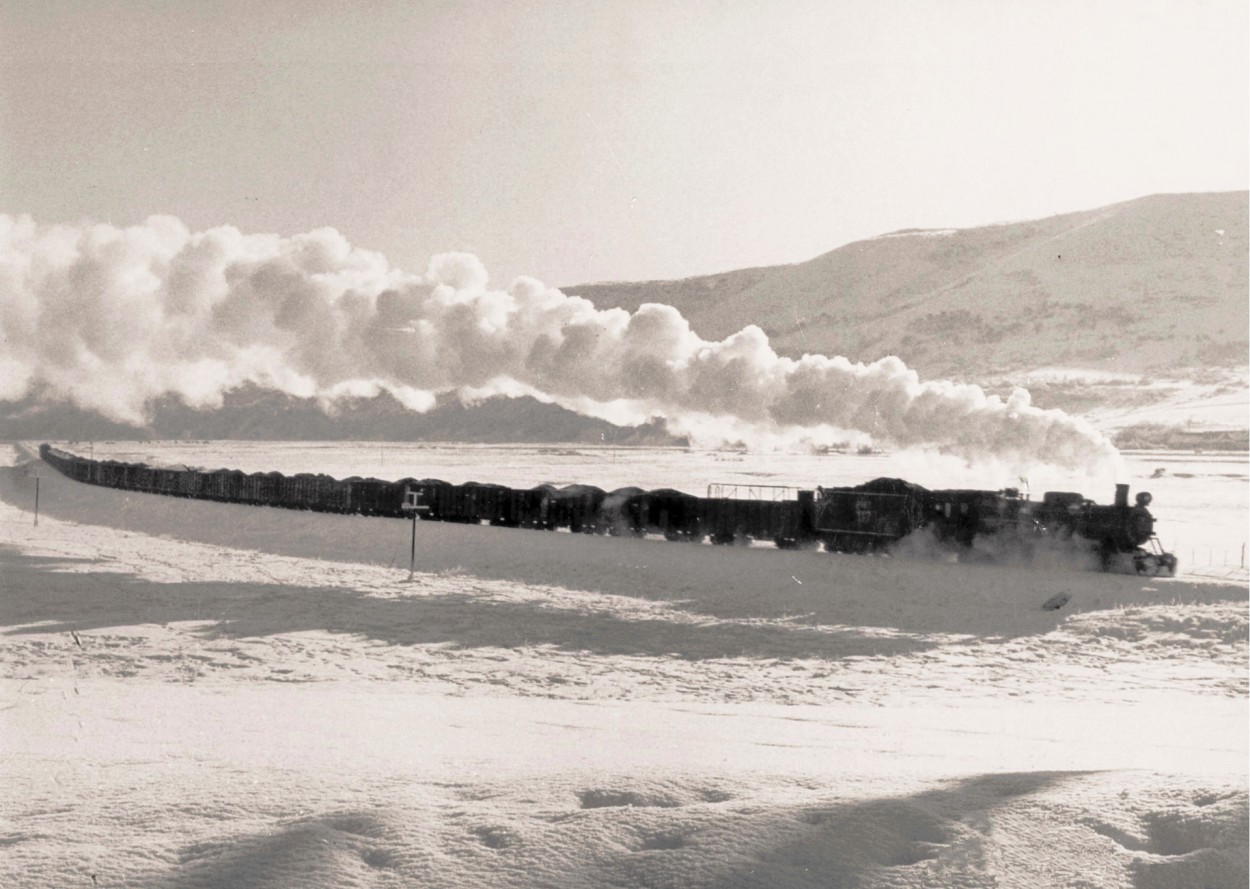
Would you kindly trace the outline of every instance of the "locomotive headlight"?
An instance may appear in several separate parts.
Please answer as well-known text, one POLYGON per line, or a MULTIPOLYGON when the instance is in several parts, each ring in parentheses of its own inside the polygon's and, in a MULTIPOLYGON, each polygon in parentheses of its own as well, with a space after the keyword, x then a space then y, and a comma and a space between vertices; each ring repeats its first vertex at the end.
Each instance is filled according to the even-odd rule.
POLYGON ((1136 505, 1140 507, 1148 507, 1152 501, 1152 495, 1148 492, 1139 492, 1136 496, 1136 505))

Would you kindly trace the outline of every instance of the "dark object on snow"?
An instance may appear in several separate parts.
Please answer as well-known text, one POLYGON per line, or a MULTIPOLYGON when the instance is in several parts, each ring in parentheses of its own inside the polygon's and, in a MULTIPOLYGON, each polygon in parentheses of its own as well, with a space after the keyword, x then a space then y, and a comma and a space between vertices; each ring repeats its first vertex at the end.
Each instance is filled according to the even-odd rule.
POLYGON ((67 477, 81 482, 140 492, 295 509, 405 518, 404 503, 421 503, 423 520, 632 536, 661 535, 670 540, 724 544, 767 540, 782 548, 823 546, 831 552, 882 552, 922 528, 950 551, 971 556, 975 541, 993 537, 995 549, 1026 558, 1037 544, 1046 540, 1073 540, 1075 545, 1096 551, 1105 570, 1120 568, 1142 574, 1174 575, 1176 557, 1163 551, 1155 535, 1150 494, 1142 492, 1130 506, 1127 485, 1117 485, 1114 505, 1101 506, 1075 492, 1047 492, 1039 503, 1017 490, 931 490, 900 479, 880 478, 857 486, 805 489, 746 485, 747 497, 710 496, 739 486, 713 485, 705 498, 670 489, 623 488, 609 493, 589 485, 524 489, 474 482, 456 485, 440 480, 353 478, 339 480, 323 475, 211 471, 87 459, 43 444, 40 457, 67 477))
POLYGON ((1042 609, 1048 611, 1053 611, 1058 610, 1065 606, 1071 599, 1071 593, 1067 592, 1061 592, 1051 597, 1042 605, 1042 609))

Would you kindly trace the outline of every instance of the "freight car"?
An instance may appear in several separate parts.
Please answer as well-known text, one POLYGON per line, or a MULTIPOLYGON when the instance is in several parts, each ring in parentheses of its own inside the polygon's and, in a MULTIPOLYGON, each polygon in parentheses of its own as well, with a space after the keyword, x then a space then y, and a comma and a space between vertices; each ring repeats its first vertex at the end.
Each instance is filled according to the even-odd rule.
POLYGON ((728 496, 731 492, 712 485, 704 498, 671 489, 624 488, 609 492, 590 485, 539 486, 525 490, 478 482, 453 484, 437 479, 335 478, 323 475, 266 473, 246 474, 236 470, 202 471, 183 467, 161 468, 139 464, 88 460, 44 444, 39 450, 43 459, 66 476, 85 483, 165 495, 287 508, 393 517, 406 516, 405 505, 419 504, 424 520, 629 536, 660 535, 669 540, 720 544, 768 542, 783 548, 823 546, 828 551, 855 553, 886 551, 917 532, 928 533, 937 544, 957 553, 972 553, 979 542, 992 540, 996 549, 1026 556, 1041 542, 1059 540, 1094 550, 1106 570, 1124 563, 1137 573, 1173 575, 1177 569, 1174 555, 1164 552, 1155 535, 1149 493, 1139 493, 1130 507, 1127 485, 1117 485, 1114 505, 1099 505, 1075 492, 1047 492, 1040 501, 1031 501, 1017 490, 930 490, 902 479, 881 478, 852 487, 769 488, 769 496, 728 496))

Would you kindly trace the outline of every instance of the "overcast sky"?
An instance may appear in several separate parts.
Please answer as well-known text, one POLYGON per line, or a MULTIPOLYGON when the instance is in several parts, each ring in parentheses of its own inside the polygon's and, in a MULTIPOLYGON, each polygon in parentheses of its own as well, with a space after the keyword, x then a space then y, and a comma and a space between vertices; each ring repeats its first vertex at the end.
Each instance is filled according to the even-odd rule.
POLYGON ((0 212, 33 214, 39 221, 134 223, 155 212, 177 215, 195 230, 225 224, 288 235, 328 225, 407 270, 422 272, 431 254, 462 249, 479 255, 499 285, 522 273, 552 284, 679 277, 757 265, 802 261, 851 241, 906 227, 962 227, 1086 209, 1155 192, 1246 190, 1250 161, 1250 23, 1245 0, 1027 0, 728 0, 487 0, 483 2, 315 2, 311 0, 71 2, 0 0, 0 212))

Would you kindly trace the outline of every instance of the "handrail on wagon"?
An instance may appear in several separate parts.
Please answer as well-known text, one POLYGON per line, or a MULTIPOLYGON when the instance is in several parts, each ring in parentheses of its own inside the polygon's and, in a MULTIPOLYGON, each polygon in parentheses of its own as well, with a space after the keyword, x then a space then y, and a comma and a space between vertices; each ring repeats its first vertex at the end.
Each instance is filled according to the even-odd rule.
POLYGON ((917 499, 914 494, 871 491, 864 491, 849 489, 817 488, 817 499, 823 499, 835 495, 860 498, 897 499, 917 499))
POLYGON ((844 528, 832 528, 816 527, 818 531, 830 532, 843 536, 878 537, 895 540, 899 538, 898 533, 867 530, 860 530, 844 528))
POLYGON ((707 499, 741 499, 778 501, 797 498, 799 488, 792 486, 753 484, 711 483, 707 489, 707 499))

